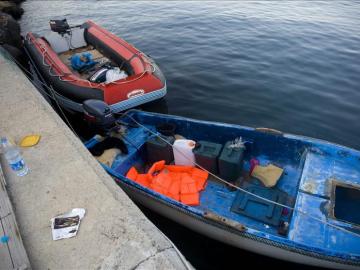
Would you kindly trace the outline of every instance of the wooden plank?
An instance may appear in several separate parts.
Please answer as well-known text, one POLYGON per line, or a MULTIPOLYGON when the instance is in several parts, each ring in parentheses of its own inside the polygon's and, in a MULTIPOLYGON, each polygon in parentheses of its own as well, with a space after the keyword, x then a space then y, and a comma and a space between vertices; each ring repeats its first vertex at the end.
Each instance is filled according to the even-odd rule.
POLYGON ((87 47, 80 48, 69 51, 63 52, 65 53, 58 54, 58 58, 59 57, 61 61, 69 67, 71 67, 71 65, 70 58, 74 55, 78 53, 82 53, 87 52, 92 54, 93 61, 94 60, 98 60, 104 58, 105 58, 105 56, 97 50, 95 49, 91 46, 87 46, 87 47))
MULTIPOLYGON (((12 269, 13 265, 11 259, 10 252, 7 244, 3 243, 0 243, 0 269, 12 269)), ((6 213, 5 205, 3 205, 3 201, 1 197, 0 199, 0 237, 3 237, 5 234, 3 227, 2 221, 5 211, 6 213)), ((5 189, 6 183, 2 173, 1 166, 0 167, 0 194, 2 194, 5 189)))
POLYGON ((0 257, 0 269, 19 269, 23 270, 27 269, 31 269, 30 263, 24 247, 22 241, 16 221, 14 212, 8 195, 6 189, 6 184, 5 178, 3 174, 1 166, 0 167, 0 210, 1 236, 6 235, 9 237, 9 241, 5 244, 1 244, 0 257), (7 250, 7 254, 5 251, 5 246, 7 250), (10 261, 10 268, 9 265, 9 259, 10 261))
MULTIPOLYGON (((4 243, 0 243, 0 269, 13 269, 13 265, 11 259, 10 253, 9 250, 8 245, 4 243)), ((1 238, 4 234, 5 235, 2 224, 0 224, 0 236, 1 238)))

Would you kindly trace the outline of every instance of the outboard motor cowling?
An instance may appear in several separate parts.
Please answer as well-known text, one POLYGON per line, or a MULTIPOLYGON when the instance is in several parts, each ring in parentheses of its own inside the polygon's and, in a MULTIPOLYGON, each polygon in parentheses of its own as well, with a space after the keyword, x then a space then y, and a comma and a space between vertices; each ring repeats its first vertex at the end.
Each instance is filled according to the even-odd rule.
POLYGON ((97 128, 103 131, 105 131, 111 128, 114 124, 116 120, 110 107, 110 106, 103 101, 94 99, 90 99, 83 102, 84 117, 87 122, 97 128))
POLYGON ((50 20, 50 27, 52 31, 63 35, 63 34, 67 33, 70 29, 69 23, 68 25, 66 18, 62 20, 50 20))

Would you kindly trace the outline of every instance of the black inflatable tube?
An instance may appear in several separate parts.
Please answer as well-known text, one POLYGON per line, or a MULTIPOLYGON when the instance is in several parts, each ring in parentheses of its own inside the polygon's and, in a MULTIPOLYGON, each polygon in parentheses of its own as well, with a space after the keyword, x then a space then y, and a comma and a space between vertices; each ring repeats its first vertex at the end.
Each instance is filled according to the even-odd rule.
MULTIPOLYGON (((89 87, 84 87, 76 85, 70 82, 62 81, 58 76, 50 75, 49 71, 49 67, 43 64, 43 57, 37 49, 32 42, 27 39, 25 41, 25 46, 37 67, 41 73, 48 84, 53 86, 54 90, 61 95, 70 99, 76 102, 82 103, 84 101, 88 99, 93 99, 104 100, 104 92, 100 89, 89 87)), ((56 74, 51 67, 50 69, 51 74, 56 74)), ((38 38, 35 34, 34 37, 38 38)))

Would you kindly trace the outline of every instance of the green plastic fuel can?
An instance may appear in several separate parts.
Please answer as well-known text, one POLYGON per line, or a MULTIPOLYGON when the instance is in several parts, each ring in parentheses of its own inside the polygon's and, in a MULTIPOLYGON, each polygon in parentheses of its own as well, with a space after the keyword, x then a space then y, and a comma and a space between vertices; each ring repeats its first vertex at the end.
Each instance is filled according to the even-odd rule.
POLYGON ((174 141, 174 137, 170 136, 161 136, 161 138, 157 137, 151 137, 147 140, 146 145, 147 161, 151 164, 161 160, 165 160, 166 164, 170 164, 174 159, 172 147, 171 147, 174 141), (167 144, 164 140, 171 144, 167 144))
POLYGON ((239 147, 231 147, 233 146, 233 142, 232 141, 228 141, 225 145, 222 151, 218 160, 219 174, 219 176, 225 180, 233 182, 237 180, 241 173, 241 172, 243 165, 243 159, 245 147, 246 146, 242 145, 239 147))
POLYGON ((218 172, 218 165, 217 167, 218 162, 218 158, 221 151, 222 145, 220 144, 215 143, 206 141, 198 141, 197 144, 197 148, 196 146, 193 150, 193 154, 194 152, 196 162, 205 169, 211 172, 212 173, 217 174, 218 172))

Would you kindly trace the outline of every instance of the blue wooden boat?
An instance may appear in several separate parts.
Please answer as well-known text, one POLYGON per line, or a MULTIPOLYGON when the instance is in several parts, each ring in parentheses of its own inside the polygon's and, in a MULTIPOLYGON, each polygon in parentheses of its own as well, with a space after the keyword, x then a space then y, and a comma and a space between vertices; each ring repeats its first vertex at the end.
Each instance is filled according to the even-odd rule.
MULTIPOLYGON (((360 152, 343 146, 312 138, 229 124, 202 121, 175 116, 158 114, 133 110, 121 116, 121 124, 126 126, 126 132, 122 135, 128 148, 128 154, 121 154, 117 156, 111 167, 103 165, 106 170, 126 192, 132 199, 157 212, 197 232, 234 246, 264 255, 293 262, 329 268, 348 269, 360 269, 360 152), (188 206, 148 189, 125 177, 129 169, 134 165, 146 165, 145 142, 157 133, 156 126, 165 123, 176 125, 176 133, 195 141, 204 140, 221 144, 240 136, 247 142, 244 158, 243 175, 247 176, 250 166, 250 159, 255 158, 262 164, 272 163, 285 170, 274 188, 266 188, 251 178, 246 179, 235 189, 210 176, 206 189, 200 194, 200 206, 188 206), (235 202, 240 199, 248 202, 249 207, 234 212, 235 202), (278 213, 275 221, 268 217, 278 213)), ((89 149, 99 142, 95 137, 85 144, 89 149)))

